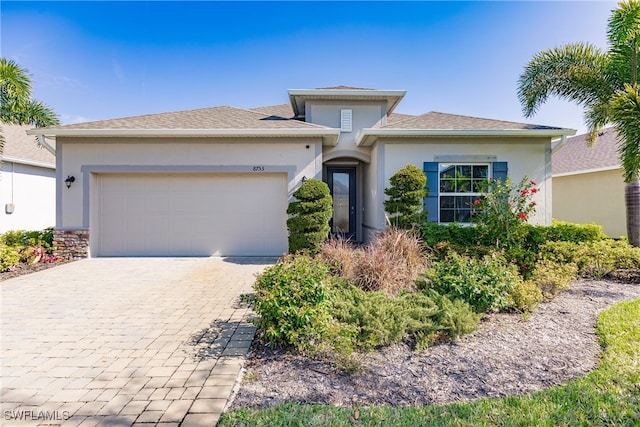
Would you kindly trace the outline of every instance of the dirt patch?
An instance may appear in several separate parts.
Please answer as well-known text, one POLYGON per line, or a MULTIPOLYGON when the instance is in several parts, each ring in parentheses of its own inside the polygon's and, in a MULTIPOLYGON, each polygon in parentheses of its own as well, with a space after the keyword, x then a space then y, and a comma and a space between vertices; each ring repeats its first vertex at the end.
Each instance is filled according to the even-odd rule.
POLYGON ((586 374, 597 366, 601 350, 595 330, 597 315, 603 310, 616 302, 640 297, 640 285, 610 280, 581 280, 574 283, 569 291, 563 293, 550 302, 541 304, 527 320, 520 314, 494 314, 485 316, 478 331, 455 342, 435 346, 417 354, 405 345, 397 345, 363 357, 364 370, 350 376, 327 364, 284 352, 268 349, 255 342, 245 366, 245 376, 230 409, 275 405, 288 402, 330 404, 340 406, 350 406, 354 404, 400 406, 436 404, 521 394, 554 386, 586 374))

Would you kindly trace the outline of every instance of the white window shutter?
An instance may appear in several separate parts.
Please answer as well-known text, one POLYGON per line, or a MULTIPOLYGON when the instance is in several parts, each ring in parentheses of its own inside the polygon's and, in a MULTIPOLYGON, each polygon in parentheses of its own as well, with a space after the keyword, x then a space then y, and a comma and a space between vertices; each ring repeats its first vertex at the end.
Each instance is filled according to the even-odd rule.
POLYGON ((346 132, 352 132, 352 110, 350 109, 341 109, 341 131, 346 132))

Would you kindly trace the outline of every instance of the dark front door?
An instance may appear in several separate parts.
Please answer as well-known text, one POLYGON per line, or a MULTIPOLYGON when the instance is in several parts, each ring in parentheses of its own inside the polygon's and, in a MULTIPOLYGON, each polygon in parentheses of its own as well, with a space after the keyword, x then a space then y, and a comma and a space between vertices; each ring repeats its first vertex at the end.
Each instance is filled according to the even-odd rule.
POLYGON ((355 167, 327 167, 327 182, 333 198, 333 216, 330 224, 332 233, 342 235, 346 238, 355 239, 356 223, 356 196, 355 167))

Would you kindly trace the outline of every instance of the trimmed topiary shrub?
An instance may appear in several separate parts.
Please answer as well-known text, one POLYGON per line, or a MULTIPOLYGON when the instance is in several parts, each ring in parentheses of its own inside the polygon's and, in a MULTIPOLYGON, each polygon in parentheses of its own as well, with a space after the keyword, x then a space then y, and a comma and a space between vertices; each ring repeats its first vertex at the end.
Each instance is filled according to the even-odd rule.
POLYGON ((319 180, 311 179, 303 183, 293 194, 297 200, 290 203, 287 210, 288 214, 293 215, 287 221, 287 227, 289 231, 289 250, 292 254, 306 249, 312 254, 316 254, 319 250, 321 245, 326 239, 330 231, 329 222, 333 214, 332 199, 327 184, 319 180))
POLYGON ((391 225, 402 228, 412 228, 421 225, 424 221, 425 217, 424 206, 424 199, 428 193, 426 186, 426 177, 423 171, 414 165, 409 164, 396 172, 390 179, 390 188, 385 188, 384 193, 390 198, 384 202, 385 211, 389 214, 389 220, 391 225))

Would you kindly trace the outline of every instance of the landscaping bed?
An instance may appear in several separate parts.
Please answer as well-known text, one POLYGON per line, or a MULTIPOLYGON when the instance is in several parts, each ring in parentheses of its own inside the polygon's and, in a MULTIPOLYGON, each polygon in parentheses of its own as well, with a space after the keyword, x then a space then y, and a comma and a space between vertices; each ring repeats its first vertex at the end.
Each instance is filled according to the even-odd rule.
POLYGON ((8 279, 43 270, 57 266, 66 263, 66 261, 55 261, 57 262, 41 263, 30 264, 24 263, 19 263, 15 265, 8 270, 0 273, 0 281, 8 280, 8 279))
POLYGON ((282 350, 272 349, 258 341, 254 342, 245 369, 244 378, 230 409, 270 406, 291 402, 308 404, 315 403, 349 407, 359 405, 405 406, 446 403, 521 394, 548 388, 585 375, 597 366, 602 351, 595 332, 597 314, 616 302, 640 297, 640 286, 619 281, 582 279, 572 284, 571 289, 542 304, 528 316, 514 313, 493 313, 485 315, 478 330, 453 342, 438 344, 418 353, 405 343, 383 348, 375 352, 357 356, 362 364, 362 371, 349 374, 325 362, 282 350))

